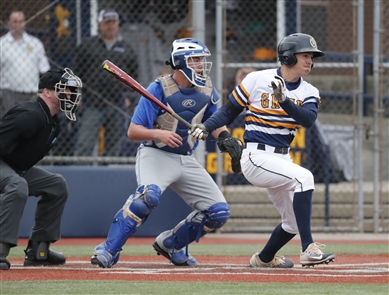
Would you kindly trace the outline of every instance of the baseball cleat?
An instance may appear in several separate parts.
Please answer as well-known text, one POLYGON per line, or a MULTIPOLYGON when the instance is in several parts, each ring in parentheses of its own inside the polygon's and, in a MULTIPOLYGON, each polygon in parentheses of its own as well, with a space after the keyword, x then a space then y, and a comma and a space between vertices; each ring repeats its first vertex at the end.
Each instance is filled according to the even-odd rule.
POLYGON ((250 262, 250 266, 254 268, 291 268, 294 266, 294 262, 291 260, 282 256, 275 256, 272 261, 268 262, 267 263, 262 261, 259 257, 259 252, 257 252, 251 257, 250 262))
POLYGON ((64 254, 59 252, 54 251, 49 249, 50 243, 48 242, 38 242, 29 240, 27 248, 24 250, 25 254, 25 259, 23 265, 26 266, 43 266, 58 265, 62 265, 66 263, 66 258, 64 254))
POLYGON ((11 265, 9 261, 2 255, 0 255, 0 270, 6 270, 10 269, 11 265))
POLYGON ((335 257, 335 255, 331 253, 323 253, 322 250, 326 247, 324 244, 316 243, 311 243, 304 252, 301 252, 300 257, 300 262, 303 267, 308 266, 306 267, 314 266, 320 264, 327 264, 334 261, 335 257))
POLYGON ((161 255, 168 259, 169 261, 175 265, 180 266, 193 266, 197 265, 197 262, 195 258, 188 253, 188 255, 186 255, 185 251, 182 249, 175 252, 170 253, 166 251, 158 245, 157 241, 155 241, 152 245, 153 249, 157 252, 157 255, 161 255))
POLYGON ((113 255, 105 249, 105 243, 103 243, 96 246, 93 256, 91 258, 91 264, 96 265, 102 268, 110 268, 117 263, 120 257, 120 252, 118 252, 114 255, 113 255))

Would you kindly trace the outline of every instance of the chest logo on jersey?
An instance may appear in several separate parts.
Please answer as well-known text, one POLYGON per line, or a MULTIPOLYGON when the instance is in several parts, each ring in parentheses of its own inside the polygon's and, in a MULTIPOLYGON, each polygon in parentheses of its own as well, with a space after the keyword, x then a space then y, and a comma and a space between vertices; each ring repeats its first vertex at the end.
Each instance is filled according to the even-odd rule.
POLYGON ((113 50, 114 51, 122 53, 126 52, 124 51, 126 50, 122 47, 114 47, 113 50))
POLYGON ((184 100, 182 103, 183 106, 189 108, 190 108, 196 105, 196 102, 195 101, 191 99, 186 99, 188 100, 184 100))

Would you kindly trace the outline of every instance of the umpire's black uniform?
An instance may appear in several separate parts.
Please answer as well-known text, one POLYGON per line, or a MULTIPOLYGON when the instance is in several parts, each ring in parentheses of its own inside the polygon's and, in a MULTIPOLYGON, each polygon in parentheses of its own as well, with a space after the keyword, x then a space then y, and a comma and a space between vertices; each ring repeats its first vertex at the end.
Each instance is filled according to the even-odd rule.
POLYGON ((49 108, 42 99, 38 97, 37 101, 25 103, 10 110, 0 121, 0 172, 0 187, 1 191, 0 200, 1 207, 0 216, 0 242, 9 244, 13 247, 17 245, 20 221, 28 196, 42 196, 37 205, 35 217, 35 224, 32 230, 30 238, 33 241, 45 241, 54 242, 60 238, 60 222, 68 194, 66 182, 62 176, 33 166, 46 155, 51 148, 59 132, 59 123, 57 115, 51 116, 49 108))
MULTIPOLYGON (((9 110, 0 121, 0 252, 0 269, 9 269, 10 263, 5 258, 9 253, 9 248, 17 246, 18 240, 19 225, 28 196, 40 197, 35 214, 35 223, 32 229, 26 252, 25 266, 60 264, 65 263, 65 257, 62 253, 58 253, 49 250, 49 244, 60 239, 60 224, 66 201, 68 197, 68 189, 65 179, 60 175, 49 172, 34 165, 44 157, 52 147, 59 133, 59 120, 56 113, 52 114, 48 105, 39 95, 36 101, 27 102, 9 110)), ((64 70, 57 72, 53 70, 41 77, 40 87, 46 92, 54 90, 63 75, 64 70)))

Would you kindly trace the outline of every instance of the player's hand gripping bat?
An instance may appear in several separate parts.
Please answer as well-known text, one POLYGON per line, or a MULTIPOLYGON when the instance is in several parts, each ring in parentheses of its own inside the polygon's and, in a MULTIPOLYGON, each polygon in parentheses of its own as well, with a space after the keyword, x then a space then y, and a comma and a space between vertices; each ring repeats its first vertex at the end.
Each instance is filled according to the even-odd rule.
POLYGON ((137 92, 164 110, 191 130, 192 125, 165 105, 159 100, 149 92, 134 79, 129 75, 114 64, 108 60, 105 60, 102 65, 102 68, 110 74, 115 78, 133 90, 137 92))

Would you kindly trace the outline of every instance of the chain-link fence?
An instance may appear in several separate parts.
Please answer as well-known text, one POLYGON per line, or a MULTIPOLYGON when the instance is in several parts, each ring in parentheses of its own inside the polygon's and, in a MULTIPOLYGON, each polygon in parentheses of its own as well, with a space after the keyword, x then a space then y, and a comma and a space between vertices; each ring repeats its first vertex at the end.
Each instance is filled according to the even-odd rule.
MULTIPOLYGON (((295 162, 308 168, 315 174, 316 186, 313 226, 350 230, 361 229, 359 194, 363 190, 363 210, 366 230, 388 230, 388 177, 389 59, 389 1, 362 1, 343 0, 339 1, 291 1, 213 0, 209 1, 161 0, 116 1, 110 0, 56 0, 46 1, 2 0, 1 5, 1 35, 7 35, 10 12, 21 9, 25 15, 27 33, 40 39, 51 67, 70 67, 83 81, 83 96, 77 122, 70 122, 62 118, 62 130, 55 147, 41 163, 58 165, 111 164, 133 164, 139 143, 130 141, 125 135, 139 96, 102 71, 100 66, 104 60, 110 59, 139 81, 145 87, 161 73, 169 72, 170 68, 166 65, 172 41, 177 38, 196 36, 195 4, 203 3, 204 25, 204 40, 211 51, 214 64, 211 74, 213 81, 221 81, 219 91, 225 101, 229 93, 250 71, 278 66, 275 47, 284 35, 298 31, 313 35, 320 49, 327 55, 317 60, 311 74, 305 79, 320 90, 322 102, 317 123, 309 130, 301 129, 295 139, 292 154, 295 162), (110 8, 116 10, 120 18, 118 44, 103 43, 96 36, 104 30, 106 34, 115 34, 116 27, 103 28, 99 22, 99 11, 110 8), (364 72, 361 79, 358 41, 361 23, 364 30, 363 57, 364 72), (217 48, 217 40, 222 34, 222 48, 217 48), (363 6, 363 19, 359 14, 361 2, 363 6), (222 65, 215 62, 221 55, 222 65), (378 4, 379 22, 376 26, 378 4), (377 193, 377 175, 380 185, 377 193), (373 219, 378 215, 379 225, 373 219), (358 169, 362 161, 363 170, 358 169)), ((251 231, 273 227, 278 221, 278 215, 273 213, 265 192, 249 185, 242 175, 231 174, 228 158, 224 160, 222 176, 224 192, 231 205, 232 217, 225 229, 229 231, 251 231)), ((27 44, 23 49, 29 53, 20 52, 17 46, 1 55, 1 100, 7 93, 6 89, 26 94, 37 92, 29 85, 35 81, 28 74, 35 75, 44 70, 44 61, 39 60, 39 44, 27 44), (12 61, 9 67, 7 58, 12 61)), ((206 142, 205 164, 208 171, 216 177, 217 169, 214 142, 206 142)), ((242 137, 245 123, 239 119, 230 126, 234 136, 242 137)))
MULTIPOLYGON (((311 170, 315 176, 316 188, 314 197, 313 226, 318 229, 388 231, 388 157, 385 151, 388 150, 389 84, 387 31, 382 28, 388 28, 389 3, 384 1, 242 1, 227 1, 225 28, 225 46, 227 54, 224 58, 224 97, 251 71, 278 66, 276 62, 276 45, 283 36, 278 34, 280 30, 279 22, 284 18, 284 29, 286 34, 296 31, 301 31, 314 36, 320 49, 326 52, 326 57, 316 59, 312 73, 304 79, 316 86, 320 91, 322 103, 317 123, 308 130, 301 129, 292 144, 292 154, 294 161, 311 170), (364 40, 362 48, 358 46, 362 36, 364 40), (378 25, 373 22, 380 19, 378 25), (359 70, 364 67, 363 73, 359 70)), ((249 230, 271 228, 277 223, 276 214, 266 198, 266 191, 244 186, 232 186, 226 185, 226 194, 231 205, 234 218, 227 226, 234 230, 249 230), (258 199, 258 194, 264 195, 258 199)), ((242 178, 231 175, 226 178, 227 184, 244 184, 242 178)), ((231 126, 237 135, 242 135, 243 122, 231 126)))

